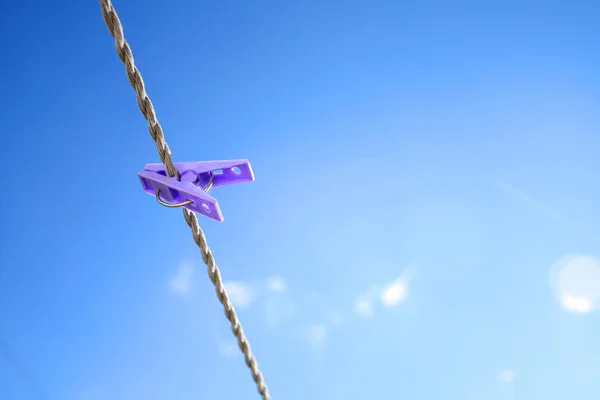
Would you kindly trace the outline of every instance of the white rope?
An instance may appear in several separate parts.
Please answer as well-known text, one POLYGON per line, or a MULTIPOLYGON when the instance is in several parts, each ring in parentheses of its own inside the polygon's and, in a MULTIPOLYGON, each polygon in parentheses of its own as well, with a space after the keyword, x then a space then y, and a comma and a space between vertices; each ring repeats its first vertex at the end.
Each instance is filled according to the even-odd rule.
MULTIPOLYGON (((164 138, 164 134, 161 126, 157 119, 152 103, 147 95, 142 77, 135 65, 131 49, 123 34, 123 28, 116 12, 110 0, 100 0, 102 15, 111 35, 114 39, 117 53, 125 67, 128 79, 136 94, 138 105, 144 117, 148 122, 148 129, 152 138, 155 142, 159 156, 166 169, 168 176, 180 178, 179 174, 173 163, 170 150, 164 138)), ((195 242, 200 250, 202 258, 208 269, 208 274, 215 288, 217 296, 223 306, 225 314, 230 323, 232 331, 236 338, 240 349, 244 355, 246 364, 251 371, 252 377, 263 400, 270 400, 268 389, 254 357, 232 304, 229 299, 221 279, 220 272, 202 230, 194 213, 184 209, 185 220, 190 228, 195 242)))

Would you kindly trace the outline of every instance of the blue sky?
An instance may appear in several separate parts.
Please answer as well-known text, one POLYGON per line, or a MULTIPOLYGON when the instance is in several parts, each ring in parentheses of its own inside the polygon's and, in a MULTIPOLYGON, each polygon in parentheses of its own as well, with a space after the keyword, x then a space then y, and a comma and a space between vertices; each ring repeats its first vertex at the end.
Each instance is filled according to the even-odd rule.
MULTIPOLYGON (((249 158, 257 179, 250 184, 213 189, 226 218, 223 224, 199 218, 274 399, 342 399, 555 400, 600 398, 600 322, 594 310, 600 303, 600 185, 600 101, 599 2, 589 1, 296 1, 162 2, 151 0, 115 4, 176 161, 249 158)), ((232 348, 232 335, 180 211, 163 208, 143 192, 135 173, 158 158, 96 2, 27 0, 3 4, 2 136, 4 169, 0 216, 0 398, 9 400, 258 399, 245 362, 232 348)))

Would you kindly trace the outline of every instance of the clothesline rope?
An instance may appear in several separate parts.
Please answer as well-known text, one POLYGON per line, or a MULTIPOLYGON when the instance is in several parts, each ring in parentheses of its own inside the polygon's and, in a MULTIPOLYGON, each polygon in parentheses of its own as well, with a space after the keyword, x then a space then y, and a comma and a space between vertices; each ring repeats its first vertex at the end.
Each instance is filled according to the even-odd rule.
MULTIPOLYGON (((165 166, 168 177, 180 178, 179 173, 173 163, 170 150, 164 138, 164 134, 152 104, 145 90, 145 86, 141 74, 135 65, 131 49, 124 37, 123 28, 116 12, 110 0, 99 0, 103 17, 110 34, 114 39, 117 54, 125 67, 128 79, 136 94, 139 109, 148 123, 148 130, 156 145, 160 160, 165 166)), ((192 212, 185 209, 183 211, 185 220, 191 230, 193 238, 199 248, 203 260, 207 267, 209 277, 214 286, 218 298, 223 307, 226 316, 230 323, 231 329, 237 340, 238 345, 244 356, 246 364, 251 371, 252 377, 263 400, 270 400, 270 395, 257 362, 252 352, 234 308, 228 297, 221 278, 220 272, 213 255, 207 243, 204 233, 199 225, 196 215, 192 212)))

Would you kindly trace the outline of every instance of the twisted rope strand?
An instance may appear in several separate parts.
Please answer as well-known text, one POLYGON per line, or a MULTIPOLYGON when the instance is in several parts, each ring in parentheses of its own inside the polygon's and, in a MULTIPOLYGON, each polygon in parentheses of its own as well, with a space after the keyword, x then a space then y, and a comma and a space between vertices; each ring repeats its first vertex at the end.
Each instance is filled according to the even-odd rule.
MULTIPOLYGON (((139 108, 144 117, 148 122, 148 130, 157 147, 158 154, 165 167, 169 177, 181 178, 173 163, 170 150, 164 138, 164 134, 155 112, 153 105, 146 92, 144 83, 141 75, 135 64, 131 49, 124 37, 123 28, 116 12, 110 0, 99 0, 104 20, 109 32, 114 39, 117 54, 125 67, 129 82, 134 90, 139 108)), ((220 272, 195 214, 185 208, 183 212, 186 222, 191 230, 193 238, 200 250, 202 258, 207 267, 209 277, 214 286, 218 299, 222 305, 226 316, 230 323, 231 329, 237 340, 238 345, 244 356, 246 364, 251 371, 252 377, 263 400, 271 400, 270 396, 257 362, 252 352, 234 308, 228 296, 222 281, 220 272)))

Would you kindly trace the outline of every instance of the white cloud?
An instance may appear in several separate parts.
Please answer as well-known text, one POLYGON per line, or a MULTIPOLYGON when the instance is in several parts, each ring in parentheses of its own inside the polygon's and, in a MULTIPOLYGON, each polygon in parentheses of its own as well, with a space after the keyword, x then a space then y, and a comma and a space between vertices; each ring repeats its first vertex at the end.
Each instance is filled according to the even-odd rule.
POLYGON ((594 257, 580 254, 573 254, 557 260, 551 268, 550 273, 550 285, 559 303, 564 310, 575 313, 587 313, 600 307, 600 260, 594 257))
POLYGON ((191 292, 191 286, 192 280, 194 276, 194 268, 190 263, 182 262, 179 266, 177 271, 169 280, 169 290, 173 293, 179 295, 183 297, 187 297, 191 292))
POLYGON ((499 376, 499 380, 504 383, 508 384, 512 383, 515 379, 515 372, 511 369, 505 369, 500 372, 499 376))
POLYGON ((323 344, 327 337, 327 330, 325 326, 321 324, 314 324, 309 329, 309 339, 310 343, 314 346, 319 346, 323 344))
POLYGON ((576 313, 587 313, 593 310, 592 304, 590 300, 582 297, 578 297, 566 294, 561 297, 560 301, 563 308, 569 311, 576 313))
POLYGON ((255 295, 254 291, 245 283, 237 281, 230 281, 224 283, 225 289, 228 295, 230 300, 234 306, 241 309, 246 308, 251 304, 254 299, 255 295))
POLYGON ((286 291, 287 289, 287 284, 285 280, 281 277, 279 276, 269 276, 266 281, 266 285, 268 290, 276 293, 281 293, 286 291))
POLYGON ((372 316, 373 312, 373 304, 372 297, 366 294, 364 294, 359 296, 355 299, 354 310, 359 316, 364 317, 368 317, 372 316))
POLYGON ((219 352, 223 357, 228 358, 234 358, 240 354, 240 351, 237 345, 237 341, 223 341, 218 344, 218 348, 219 352))
POLYGON ((396 306, 406 300, 408 293, 408 284, 414 277, 416 273, 416 266, 408 266, 397 279, 384 286, 376 285, 371 285, 366 292, 356 298, 354 304, 354 310, 360 317, 372 317, 375 300, 378 298, 384 306, 389 307, 396 306))
POLYGON ((407 283, 401 279, 397 279, 397 280, 387 285, 382 289, 380 297, 381 301, 384 306, 390 307, 395 306, 399 304, 405 300, 407 296, 407 283))

